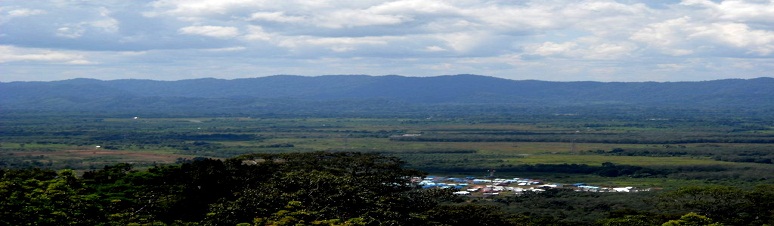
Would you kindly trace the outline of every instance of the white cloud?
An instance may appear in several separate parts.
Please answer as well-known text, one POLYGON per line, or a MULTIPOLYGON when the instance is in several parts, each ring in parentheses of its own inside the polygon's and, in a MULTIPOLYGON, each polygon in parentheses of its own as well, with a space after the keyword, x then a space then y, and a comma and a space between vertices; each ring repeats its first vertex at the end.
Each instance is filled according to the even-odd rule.
POLYGON ((320 47, 328 49, 334 52, 347 52, 355 50, 361 46, 386 45, 390 42, 391 37, 353 37, 331 38, 326 38, 305 36, 303 37, 299 37, 287 38, 279 42, 279 46, 292 49, 320 48, 320 47))
POLYGON ((272 39, 272 35, 264 31, 262 27, 258 26, 254 26, 250 25, 248 28, 247 34, 243 36, 245 39, 250 41, 257 40, 262 40, 266 41, 272 39))
POLYGON ((553 56, 585 59, 604 60, 612 60, 619 59, 623 57, 628 57, 631 53, 637 49, 636 45, 624 42, 610 43, 598 40, 590 39, 579 39, 580 43, 576 42, 569 42, 559 43, 547 42, 540 44, 528 46, 524 49, 526 53, 542 56, 553 56))
POLYGON ((746 52, 764 56, 769 55, 774 51, 774 32, 770 31, 750 29, 747 25, 738 23, 716 23, 708 25, 698 26, 690 28, 691 34, 688 35, 689 39, 704 39, 715 42, 719 44, 723 44, 745 50, 746 52))
POLYGON ((338 29, 341 28, 347 28, 363 26, 386 25, 395 25, 410 20, 410 18, 402 15, 392 15, 372 14, 362 10, 343 9, 331 12, 330 13, 321 15, 315 18, 315 23, 321 27, 338 29))
POLYGON ((93 21, 89 23, 92 27, 99 28, 107 32, 117 32, 119 28, 119 24, 117 20, 110 18, 112 19, 107 19, 103 20, 93 21))
POLYGON ((42 49, 19 48, 11 46, 0 45, 0 63, 17 62, 17 61, 38 62, 52 63, 65 64, 95 64, 87 59, 83 56, 85 55, 61 51, 57 51, 42 49))
POLYGON ((242 46, 238 46, 236 47, 216 48, 214 49, 205 49, 205 51, 214 52, 230 52, 243 51, 247 49, 246 47, 242 46))
POLYGON ((91 28, 96 28, 100 31, 108 33, 116 33, 119 29, 119 22, 112 18, 106 18, 106 19, 91 21, 70 24, 66 24, 56 29, 56 36, 74 39, 79 38, 89 31, 91 28))
POLYGON ((688 47, 685 43, 687 34, 686 35, 683 28, 690 26, 688 17, 683 17, 681 18, 668 20, 663 22, 651 24, 632 34, 630 39, 645 43, 658 49, 663 53, 674 56, 679 56, 691 54, 695 51, 687 48, 688 47))
MULTIPOLYGON (((702 78, 701 73, 717 76, 745 74, 774 77, 774 0, 694 0, 672 1, 618 0, 545 1, 541 0, 506 1, 466 0, 456 1, 434 0, 405 0, 319 1, 297 0, 276 1, 260 0, 202 0, 82 1, 42 0, 38 1, 8 1, 0 6, 0 45, 5 46, 4 67, 13 62, 55 63, 62 67, 67 64, 89 63, 91 59, 100 59, 100 67, 116 62, 115 71, 124 65, 134 65, 124 69, 149 68, 143 72, 190 71, 192 75, 221 76, 215 70, 191 69, 204 61, 250 70, 239 74, 260 75, 267 72, 329 74, 334 73, 427 75, 435 73, 471 73, 513 78, 529 78, 559 80, 633 80, 654 78, 656 70, 663 79, 702 78), (7 48, 17 48, 10 55, 7 48), (265 65, 249 66, 262 61, 265 65), (178 57, 190 53, 190 58, 178 57)), ((29 66, 15 71, 34 71, 29 66)), ((138 76, 139 71, 126 76, 138 76)))
POLYGON ((398 0, 400 1, 383 2, 385 3, 368 8, 369 12, 381 14, 419 14, 442 15, 449 15, 460 14, 462 11, 458 7, 451 5, 451 2, 434 0, 398 0))
POLYGON ((0 24, 4 24, 14 19, 19 19, 32 16, 46 14, 45 10, 38 9, 20 8, 10 7, 6 7, 0 6, 0 24))
POLYGON ((46 13, 46 11, 38 9, 29 9, 23 8, 21 9, 16 9, 8 11, 6 15, 11 18, 16 17, 25 17, 29 16, 38 15, 46 13))
POLYGON ((119 21, 114 18, 111 17, 110 13, 112 13, 108 9, 103 7, 99 9, 99 14, 101 17, 101 19, 89 22, 88 23, 89 25, 93 27, 102 29, 103 31, 110 32, 114 32, 118 31, 119 27, 119 21))
POLYGON ((258 8, 263 6, 265 1, 247 0, 160 0, 152 2, 151 6, 161 11, 154 11, 146 12, 145 15, 154 17, 165 14, 177 16, 181 19, 188 20, 196 20, 206 18, 207 16, 218 15, 225 15, 238 10, 258 8))
POLYGON ((667 71, 678 71, 682 70, 688 66, 684 64, 667 63, 669 64, 656 64, 657 68, 667 71))
POLYGON ((577 45, 576 43, 572 42, 559 43, 549 42, 545 42, 541 44, 533 45, 527 47, 527 52, 538 55, 542 56, 559 55, 563 55, 568 53, 572 51, 577 45))
POLYGON ((439 39, 444 41, 451 49, 457 52, 462 53, 470 52, 489 38, 489 34, 482 32, 459 32, 457 33, 446 33, 435 35, 434 36, 439 39))
POLYGON ((597 44, 589 46, 587 50, 581 53, 581 58, 593 59, 608 60, 613 60, 631 56, 630 54, 638 48, 633 44, 624 42, 620 42, 618 43, 605 43, 597 44))
POLYGON ((695 6, 704 10, 709 19, 743 22, 774 22, 774 1, 754 1, 732 0, 728 0, 717 2, 706 0, 685 0, 680 3, 687 6, 695 6))
POLYGON ((258 12, 251 14, 247 21, 252 21, 259 20, 275 22, 288 23, 299 22, 304 21, 304 17, 296 16, 287 16, 282 12, 258 12))
POLYGON ((179 32, 183 34, 199 35, 204 36, 219 38, 230 38, 235 37, 239 35, 239 31, 237 27, 215 26, 190 26, 184 27, 179 29, 179 32))
POLYGON ((443 49, 445 48, 439 46, 433 45, 434 46, 429 46, 425 47, 425 51, 432 52, 439 52, 446 51, 446 49, 443 49))
POLYGON ((631 39, 637 41, 656 47, 666 54, 678 56, 682 55, 693 54, 697 52, 706 51, 706 48, 714 49, 718 48, 731 48, 744 53, 764 56, 769 55, 774 51, 774 32, 765 30, 758 30, 752 29, 745 24, 725 22, 705 23, 700 21, 696 21, 688 17, 684 17, 676 19, 668 20, 663 22, 651 24, 632 34, 631 39))
POLYGON ((553 11, 553 6, 534 4, 526 7, 522 6, 505 6, 497 5, 471 9, 466 11, 466 15, 471 15, 485 23, 496 28, 517 29, 548 29, 557 27, 562 18, 558 17, 553 11))
POLYGON ((56 35, 60 37, 71 38, 78 38, 82 36, 85 31, 82 27, 78 25, 74 25, 74 26, 65 27, 61 27, 56 30, 56 35))
POLYGON ((119 52, 116 54, 123 56, 140 56, 148 54, 148 51, 121 51, 123 52, 119 52))

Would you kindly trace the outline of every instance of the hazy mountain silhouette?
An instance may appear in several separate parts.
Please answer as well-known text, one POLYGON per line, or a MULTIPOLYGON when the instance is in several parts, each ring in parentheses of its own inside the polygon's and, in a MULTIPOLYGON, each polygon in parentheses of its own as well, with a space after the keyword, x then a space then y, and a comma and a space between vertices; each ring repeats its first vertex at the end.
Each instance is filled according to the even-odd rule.
POLYGON ((77 79, 49 82, 20 82, 0 83, 0 107, 5 110, 46 111, 85 111, 97 109, 104 112, 136 110, 156 112, 173 111, 196 111, 219 112, 260 110, 265 111, 271 108, 277 111, 304 109, 312 111, 331 107, 331 103, 343 111, 366 111, 370 108, 383 111, 389 107, 419 108, 423 106, 502 105, 526 107, 547 107, 611 105, 654 107, 714 108, 723 109, 746 108, 772 108, 774 104, 774 78, 734 79, 694 82, 554 82, 530 80, 519 81, 476 75, 461 75, 426 77, 335 75, 311 77, 278 75, 267 77, 227 80, 210 78, 172 81, 138 80, 134 79, 105 81, 92 79, 77 79))

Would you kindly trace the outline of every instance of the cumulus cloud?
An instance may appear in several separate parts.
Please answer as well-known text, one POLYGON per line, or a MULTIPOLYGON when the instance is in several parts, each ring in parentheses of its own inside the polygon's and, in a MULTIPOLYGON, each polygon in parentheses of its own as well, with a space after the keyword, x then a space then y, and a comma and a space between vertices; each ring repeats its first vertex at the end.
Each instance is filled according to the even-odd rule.
POLYGON ((266 1, 242 0, 159 0, 151 3, 150 5, 154 7, 154 10, 145 12, 144 15, 154 17, 164 15, 169 15, 177 17, 177 19, 193 21, 205 19, 211 16, 217 16, 230 14, 236 11, 247 9, 254 9, 264 7, 266 1))
POLYGON ((11 18, 16 17, 23 17, 35 15, 44 14, 45 12, 44 10, 36 9, 29 9, 23 8, 21 9, 17 9, 9 10, 6 15, 11 18))
POLYGON ((56 30, 56 36, 68 38, 78 38, 82 36, 85 31, 85 29, 79 25, 72 25, 74 26, 69 26, 61 27, 56 30))
POLYGON ((11 20, 38 15, 46 14, 46 11, 38 9, 20 8, 0 7, 0 24, 4 24, 10 22, 11 20))
POLYGON ((318 17, 316 19, 316 25, 327 28, 345 28, 363 26, 386 25, 392 25, 401 23, 408 20, 405 16, 397 15, 369 14, 361 10, 339 10, 328 13, 324 16, 318 17))
POLYGON ((93 21, 88 22, 89 25, 93 27, 102 29, 103 31, 110 32, 114 32, 118 31, 119 27, 119 21, 112 17, 111 16, 111 11, 106 8, 103 7, 99 9, 99 14, 101 18, 93 21))
POLYGON ((528 46, 527 49, 530 53, 542 56, 558 55, 562 55, 571 52, 577 45, 576 43, 572 42, 559 43, 549 42, 544 42, 544 43, 528 46))
POLYGON ((185 34, 197 35, 213 37, 218 38, 230 38, 235 37, 239 34, 239 30, 235 27, 213 26, 189 26, 178 29, 180 33, 185 34))
POLYGON ((246 35, 243 37, 247 40, 262 40, 267 41, 265 40, 270 40, 272 35, 266 32, 265 32, 263 28, 259 26, 255 26, 249 25, 248 27, 248 31, 246 35))
POLYGON ((750 28, 747 24, 728 22, 722 22, 704 23, 696 21, 689 17, 684 17, 651 24, 632 34, 631 39, 642 42, 655 47, 666 54, 675 55, 684 55, 715 50, 719 48, 729 48, 743 53, 764 56, 770 55, 774 50, 774 32, 766 30, 758 30, 750 28))
POLYGON ((603 60, 618 59, 630 56, 637 48, 637 46, 633 44, 625 42, 610 43, 606 42, 596 42, 589 40, 581 40, 581 44, 574 42, 569 42, 559 43, 547 42, 526 47, 526 53, 541 56, 555 56, 569 58, 603 60))
POLYGON ((238 46, 236 47, 216 48, 214 49, 205 49, 205 51, 214 52, 230 52, 243 51, 247 49, 246 47, 242 46, 238 46))
POLYGON ((761 55, 770 55, 774 50, 774 32, 770 31, 750 29, 747 25, 738 23, 714 23, 708 25, 698 26, 690 28, 691 33, 688 38, 699 39, 704 39, 718 43, 746 50, 747 53, 753 53, 761 55))
POLYGON ((488 34, 484 33, 472 32, 459 32, 457 33, 448 33, 437 35, 435 35, 437 38, 444 41, 445 45, 456 51, 461 53, 473 51, 477 46, 481 44, 484 39, 488 38, 488 34))
POLYGON ((354 51, 364 46, 372 46, 376 45, 385 46, 389 43, 392 38, 388 37, 332 37, 324 38, 303 36, 301 37, 287 38, 279 42, 279 46, 288 48, 296 51, 301 50, 326 49, 338 53, 354 51))
MULTIPOLYGON (((513 78, 549 78, 553 80, 653 80, 639 77, 660 73, 677 73, 673 76, 658 75, 665 80, 678 79, 687 73, 728 73, 711 65, 741 65, 733 75, 774 76, 774 2, 755 0, 712 0, 652 1, 637 0, 527 1, 490 1, 476 0, 454 1, 432 0, 347 1, 187 0, 98 1, 87 4, 71 1, 11 1, 0 7, 0 44, 6 47, 3 63, 26 61, 44 63, 87 63, 93 52, 130 65, 166 60, 167 64, 186 71, 192 62, 217 61, 223 65, 245 63, 234 67, 249 69, 256 62, 267 62, 255 67, 252 75, 275 71, 282 74, 295 72, 373 74, 403 73, 409 75, 440 73, 471 73, 513 78), (191 59, 165 56, 194 53, 191 59), (6 48, 15 48, 11 55, 6 48)), ((702 77, 698 74, 686 79, 702 77)))
POLYGON ((248 21, 255 21, 259 20, 284 23, 300 22, 305 20, 304 17, 296 16, 288 16, 283 13, 285 12, 255 12, 257 13, 252 13, 248 19, 248 21))
POLYGON ((707 19, 734 21, 761 22, 765 22, 769 23, 774 22, 774 2, 770 1, 753 1, 731 0, 716 2, 705 0, 685 0, 680 3, 683 5, 696 7, 702 10, 704 15, 708 16, 707 19))
POLYGON ((20 61, 35 62, 46 62, 64 64, 72 64, 77 65, 90 64, 94 64, 94 62, 87 60, 83 55, 69 52, 40 49, 19 48, 11 46, 0 45, 0 63, 4 63, 20 61))
POLYGON ((446 49, 442 47, 434 45, 432 46, 428 46, 424 49, 427 51, 431 52, 435 52, 446 51, 446 49))

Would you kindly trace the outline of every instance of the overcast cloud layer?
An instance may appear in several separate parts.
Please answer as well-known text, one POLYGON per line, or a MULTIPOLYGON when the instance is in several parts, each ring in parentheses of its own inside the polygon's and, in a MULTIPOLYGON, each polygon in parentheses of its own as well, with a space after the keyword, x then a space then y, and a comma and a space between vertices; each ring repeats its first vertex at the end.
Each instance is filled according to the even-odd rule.
POLYGON ((307 75, 346 74, 425 76, 453 74, 479 74, 518 80, 529 79, 556 81, 692 81, 731 78, 774 77, 774 0, 719 1, 699 0, 668 1, 604 0, 572 1, 539 0, 513 1, 458 0, 452 1, 420 0, 383 1, 357 0, 328 1, 324 0, 160 0, 156 1, 124 0, 52 0, 46 1, 0 0, 0 81, 45 81, 75 78, 119 79, 126 78, 173 80, 208 77, 229 79, 284 74, 307 75))

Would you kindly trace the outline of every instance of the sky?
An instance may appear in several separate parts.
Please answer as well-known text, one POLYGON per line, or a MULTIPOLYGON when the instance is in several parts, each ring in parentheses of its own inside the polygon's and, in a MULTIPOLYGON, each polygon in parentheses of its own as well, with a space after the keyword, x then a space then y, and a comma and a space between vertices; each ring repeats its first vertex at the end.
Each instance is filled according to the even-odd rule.
POLYGON ((774 77, 774 0, 586 0, 520 0, 504 1, 466 0, 408 0, 386 1, 360 0, 6 0, 0 0, 0 82, 21 81, 52 81, 76 78, 177 80, 209 77, 227 79, 262 77, 281 74, 310 76, 359 74, 374 75, 432 76, 460 74, 476 74, 516 80, 575 81, 701 81, 734 78, 774 77))

